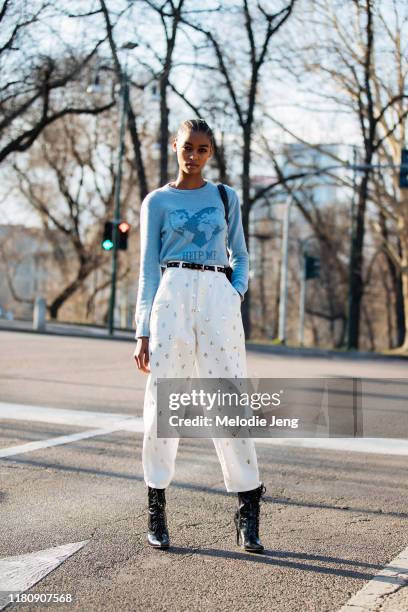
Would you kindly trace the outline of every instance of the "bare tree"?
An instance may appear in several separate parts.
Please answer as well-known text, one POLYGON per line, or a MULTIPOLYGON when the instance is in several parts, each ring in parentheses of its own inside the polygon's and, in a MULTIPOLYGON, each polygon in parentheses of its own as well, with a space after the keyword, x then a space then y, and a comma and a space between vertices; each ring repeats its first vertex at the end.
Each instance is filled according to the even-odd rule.
MULTIPOLYGON (((104 266, 103 252, 100 246, 102 229, 105 221, 112 215, 114 187, 115 182, 116 134, 112 134, 109 120, 100 121, 99 125, 89 126, 78 117, 76 121, 64 119, 45 130, 24 163, 14 163, 14 169, 18 178, 18 190, 41 218, 45 237, 52 247, 56 255, 55 262, 61 271, 64 281, 54 288, 47 305, 51 318, 56 319, 60 308, 82 288, 86 280, 93 271, 104 266)), ((133 165, 127 164, 128 174, 125 178, 124 202, 126 207, 133 194, 133 165)))
MULTIPOLYGON (((141 0, 130 3, 130 7, 135 7, 139 12, 147 7, 151 9, 159 18, 162 28, 165 45, 164 52, 158 51, 156 41, 151 39, 151 33, 138 40, 138 44, 145 52, 144 58, 138 57, 138 63, 146 72, 148 76, 141 83, 131 77, 131 85, 143 90, 151 87, 152 92, 158 86, 159 107, 158 112, 158 133, 154 137, 158 136, 160 152, 159 185, 163 185, 168 181, 169 121, 169 89, 187 105, 197 117, 202 117, 202 109, 190 100, 186 93, 181 91, 170 79, 173 67, 188 66, 191 72, 191 78, 200 67, 195 60, 194 63, 175 59, 177 34, 183 25, 182 17, 196 13, 211 13, 218 9, 184 9, 185 0, 180 0, 176 3, 169 0, 159 3, 148 0, 141 0), (148 61, 151 54, 152 60, 148 61)), ((128 128, 131 134, 134 150, 135 161, 138 171, 141 199, 146 195, 148 189, 146 181, 146 174, 141 153, 141 135, 136 123, 136 110, 130 102, 128 108, 128 128)), ((112 20, 111 13, 104 0, 100 0, 101 10, 104 17, 108 39, 115 69, 118 79, 123 78, 123 70, 114 36, 115 25, 112 20)), ((227 180, 226 166, 222 144, 215 143, 214 158, 220 172, 220 180, 227 180)), ((198 46, 195 41, 188 38, 195 58, 198 53, 198 46)), ((185 54, 180 52, 181 57, 185 54)))
MULTIPOLYGON (((221 40, 214 30, 202 25, 191 19, 182 18, 182 20, 198 32, 202 33, 210 44, 216 57, 218 69, 231 102, 231 106, 242 135, 242 172, 241 176, 242 188, 242 221, 247 244, 249 244, 249 218, 252 202, 250 196, 251 181, 250 177, 252 154, 252 145, 255 126, 255 113, 257 102, 258 90, 260 86, 262 69, 267 61, 273 37, 282 27, 291 15, 296 0, 290 0, 282 9, 275 12, 266 9, 258 1, 256 13, 249 5, 248 0, 242 0, 239 11, 242 18, 242 26, 245 32, 248 54, 243 56, 242 63, 244 74, 242 78, 237 69, 237 57, 229 54, 229 45, 230 37, 221 40), (264 24, 264 32, 259 36, 259 27, 264 24)), ((251 333, 250 322, 250 291, 248 291, 242 309, 243 321, 246 334, 249 338, 251 333)))
MULTIPOLYGON (((128 126, 132 141, 134 153, 134 161, 137 172, 140 200, 142 201, 149 191, 145 167, 142 154, 142 145, 136 121, 136 114, 134 110, 130 99, 127 100, 127 112, 128 126)), ((120 60, 117 46, 114 35, 114 29, 115 25, 112 22, 111 16, 105 0, 100 0, 100 11, 103 16, 107 34, 108 41, 118 82, 122 84, 127 75, 124 74, 124 70, 120 60)))
POLYGON ((0 163, 11 154, 26 151, 32 145, 45 128, 62 117, 81 114, 96 115, 112 107, 114 103, 111 99, 98 106, 90 106, 89 96, 77 94, 74 101, 68 94, 70 84, 81 81, 88 67, 93 60, 102 41, 100 41, 87 53, 80 51, 76 54, 66 54, 62 57, 48 55, 36 50, 37 45, 34 34, 47 20, 49 3, 14 2, 5 0, 0 10, 0 26, 5 35, 0 48, 0 65, 3 81, 0 90, 0 163))
MULTIPOLYGON (((387 73, 380 61, 373 72, 373 82, 376 94, 375 102, 379 119, 378 126, 381 138, 378 154, 380 162, 397 167, 401 161, 401 151, 407 144, 408 107, 407 103, 408 67, 408 13, 396 0, 392 0, 386 12, 380 10, 376 12, 381 34, 382 45, 387 49, 387 73)), ((399 188, 399 173, 395 170, 376 175, 373 193, 373 199, 378 207, 378 221, 373 226, 379 237, 388 269, 395 297, 397 344, 403 352, 408 351, 408 190, 399 188)))
MULTIPOLYGON (((350 348, 359 348, 360 310, 364 288, 363 266, 364 262, 363 252, 367 205, 370 195, 370 182, 373 176, 371 166, 378 161, 385 142, 392 138, 405 120, 408 112, 403 100, 408 96, 403 89, 385 77, 383 63, 381 59, 380 42, 386 21, 382 9, 388 10, 380 0, 359 0, 340 6, 326 0, 313 0, 313 13, 307 17, 313 19, 315 46, 305 49, 305 67, 329 81, 331 89, 330 94, 323 85, 322 95, 337 104, 339 109, 347 109, 353 113, 359 126, 363 152, 360 177, 357 187, 358 194, 352 236, 349 292, 350 296, 348 344, 350 348), (393 118, 384 129, 384 124, 388 116, 393 118)), ((398 12, 397 3, 393 2, 394 10, 398 12)))
POLYGON ((160 72, 154 76, 158 79, 160 102, 160 126, 159 130, 160 152, 160 185, 164 185, 168 180, 168 156, 169 134, 169 119, 168 96, 169 82, 173 61, 177 34, 181 21, 183 6, 186 0, 179 0, 175 2, 172 0, 168 0, 158 3, 151 0, 144 0, 145 3, 159 16, 164 36, 165 46, 163 57, 158 54, 150 43, 145 42, 153 53, 160 66, 160 72))

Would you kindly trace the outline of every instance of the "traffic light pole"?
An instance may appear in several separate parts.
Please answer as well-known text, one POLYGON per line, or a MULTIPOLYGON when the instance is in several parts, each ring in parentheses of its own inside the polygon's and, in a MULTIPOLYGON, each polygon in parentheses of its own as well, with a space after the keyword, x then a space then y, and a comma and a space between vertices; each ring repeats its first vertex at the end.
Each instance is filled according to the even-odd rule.
POLYGON ((300 346, 304 346, 304 322, 305 314, 306 292, 306 261, 304 249, 302 251, 302 259, 301 282, 300 300, 299 307, 299 326, 298 341, 300 346))
POLYGON ((306 251, 307 243, 313 239, 316 239, 316 235, 312 234, 300 241, 301 247, 301 288, 300 292, 299 313, 299 318, 298 341, 300 346, 304 346, 304 327, 305 315, 306 293, 307 282, 308 278, 307 271, 307 255, 306 251))
POLYGON ((128 98, 128 84, 126 72, 123 72, 121 86, 122 101, 120 125, 120 135, 116 177, 114 195, 113 243, 112 254, 111 292, 110 296, 108 320, 108 327, 109 335, 114 335, 114 321, 115 301, 116 289, 117 267, 117 256, 119 237, 119 231, 118 226, 120 222, 120 198, 123 160, 124 154, 124 143, 128 98))
POLYGON ((282 344, 286 344, 286 329, 287 307, 288 283, 288 260, 289 238, 290 215, 292 203, 292 194, 289 193, 286 200, 284 221, 283 226, 283 235, 281 253, 281 266, 280 289, 279 314, 278 335, 279 340, 282 344))

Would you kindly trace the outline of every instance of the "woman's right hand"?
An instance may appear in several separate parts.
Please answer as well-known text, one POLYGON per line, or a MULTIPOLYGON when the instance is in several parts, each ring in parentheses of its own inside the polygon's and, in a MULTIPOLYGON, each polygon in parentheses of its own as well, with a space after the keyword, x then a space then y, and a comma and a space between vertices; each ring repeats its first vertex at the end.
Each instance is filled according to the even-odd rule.
POLYGON ((139 337, 137 340, 136 348, 133 355, 139 370, 146 373, 150 373, 149 350, 149 337, 139 337))

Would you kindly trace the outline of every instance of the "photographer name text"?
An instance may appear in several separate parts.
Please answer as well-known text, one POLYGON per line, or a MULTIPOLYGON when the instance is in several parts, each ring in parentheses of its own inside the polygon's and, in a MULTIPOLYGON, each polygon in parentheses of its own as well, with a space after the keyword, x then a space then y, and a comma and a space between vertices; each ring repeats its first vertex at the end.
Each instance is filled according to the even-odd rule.
POLYGON ((299 418, 278 418, 273 415, 268 423, 267 419, 260 417, 256 415, 248 417, 234 416, 233 417, 217 415, 214 417, 199 415, 191 418, 181 417, 172 414, 169 418, 169 424, 173 427, 211 427, 215 426, 228 427, 246 427, 282 427, 294 429, 298 428, 299 418))

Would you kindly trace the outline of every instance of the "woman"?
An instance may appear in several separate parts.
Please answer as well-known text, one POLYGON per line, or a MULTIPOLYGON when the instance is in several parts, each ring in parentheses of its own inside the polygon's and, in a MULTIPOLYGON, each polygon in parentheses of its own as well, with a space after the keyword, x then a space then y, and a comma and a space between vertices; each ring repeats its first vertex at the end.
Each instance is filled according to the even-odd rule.
MULTIPOLYGON (((142 459, 145 482, 148 488, 148 543, 156 548, 168 548, 169 542, 165 505, 165 490, 172 480, 179 438, 157 438, 157 378, 190 378, 195 365, 199 377, 247 378, 244 334, 240 306, 248 285, 248 257, 237 194, 231 187, 225 186, 229 201, 228 230, 224 215, 224 206, 216 184, 202 179, 202 172, 214 149, 213 132, 204 120, 187 120, 182 123, 172 146, 177 155, 179 170, 177 180, 149 193, 142 202, 140 220, 141 259, 138 292, 135 317, 137 342, 134 358, 140 371, 148 373, 144 403, 144 433, 142 459), (230 283, 225 273, 225 267, 229 265, 225 244, 227 236, 233 271, 230 283)), ((227 491, 238 493, 238 508, 234 517, 238 545, 252 552, 263 552, 264 548, 259 540, 259 503, 266 489, 259 479, 256 453, 252 439, 213 438, 227 491)))

